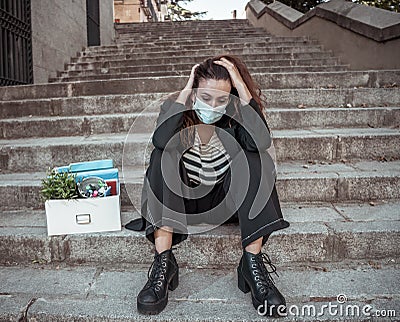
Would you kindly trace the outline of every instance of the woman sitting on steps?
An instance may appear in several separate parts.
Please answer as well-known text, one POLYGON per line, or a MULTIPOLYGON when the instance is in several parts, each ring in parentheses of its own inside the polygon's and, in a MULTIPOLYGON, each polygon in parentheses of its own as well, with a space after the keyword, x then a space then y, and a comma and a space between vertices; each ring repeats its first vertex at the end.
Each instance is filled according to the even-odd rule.
POLYGON ((187 225, 200 223, 219 224, 238 222, 240 227, 242 254, 237 267, 239 289, 245 293, 250 292, 254 308, 274 316, 286 311, 286 300, 275 286, 270 273, 277 272, 268 255, 260 251, 272 232, 289 227, 289 223, 283 218, 275 185, 276 177, 275 165, 268 151, 271 147, 272 141, 266 120, 262 111, 261 90, 254 82, 246 66, 239 58, 232 55, 220 55, 193 66, 187 85, 177 95, 169 97, 162 105, 152 140, 154 146, 144 180, 141 204, 142 217, 125 225, 126 229, 144 230, 148 240, 155 245, 154 261, 149 269, 148 281, 137 296, 137 310, 144 314, 159 314, 168 303, 168 290, 175 290, 179 282, 179 268, 171 247, 187 239, 188 234, 187 225), (267 270, 265 263, 272 267, 271 271, 267 270), (266 303, 267 309, 262 308, 266 303))

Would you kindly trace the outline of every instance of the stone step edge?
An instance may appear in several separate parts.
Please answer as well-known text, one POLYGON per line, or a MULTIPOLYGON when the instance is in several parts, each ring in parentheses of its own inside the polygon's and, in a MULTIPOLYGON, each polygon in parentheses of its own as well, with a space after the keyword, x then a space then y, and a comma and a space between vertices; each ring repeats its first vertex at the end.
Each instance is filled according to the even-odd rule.
MULTIPOLYGON (((106 67, 103 62, 93 62, 89 63, 85 62, 71 63, 67 65, 65 70, 59 72, 60 74, 75 71, 99 71, 104 68, 107 68, 109 70, 117 70, 121 71, 122 69, 131 68, 146 68, 159 66, 161 69, 167 65, 179 67, 181 66, 194 65, 190 62, 167 63, 163 64, 142 64, 136 60, 124 60, 122 61, 128 64, 120 65, 119 64, 122 60, 111 60, 113 61, 108 61, 106 67), (84 66, 92 66, 92 68, 87 68, 83 69, 84 66), (70 69, 73 67, 81 67, 78 69, 70 69), (117 63, 118 65, 113 65, 117 63)), ((335 66, 349 66, 349 64, 341 64, 337 57, 327 57, 318 59, 310 58, 277 59, 261 60, 252 60, 251 62, 252 64, 261 63, 265 63, 266 65, 279 62, 282 63, 297 62, 293 65, 286 65, 288 64, 271 66, 270 67, 275 67, 277 68, 282 67, 318 67, 322 66, 327 65, 327 63, 323 64, 323 62, 329 61, 329 64, 334 63, 335 66), (310 62, 318 62, 322 65, 307 64, 310 62), (298 64, 299 61, 303 64, 298 64)), ((251 66, 251 64, 247 64, 249 68, 259 68, 262 66, 251 66)), ((156 63, 158 59, 154 59, 156 63)))
MULTIPOLYGON (((139 93, 117 94, 105 94, 81 95, 60 97, 60 96, 55 97, 37 98, 28 98, 12 100, 4 100, 0 101, 0 106, 11 106, 14 104, 20 104, 25 103, 27 104, 41 102, 47 102, 71 100, 90 100, 94 98, 109 98, 122 99, 128 97, 138 97, 151 98, 156 95, 156 99, 168 96, 171 92, 154 92, 152 93, 139 93)), ((347 94, 347 92, 371 90, 377 91, 381 90, 388 91, 400 91, 400 87, 339 87, 326 88, 325 86, 320 88, 300 88, 262 89, 262 93, 267 96, 271 93, 280 93, 293 92, 294 96, 299 92, 309 93, 309 95, 313 95, 322 91, 335 93, 336 92, 347 94)), ((46 84, 39 84, 35 86, 47 85, 51 86, 68 85, 71 83, 48 83, 46 84)), ((316 106, 307 106, 307 108, 336 108, 338 107, 343 108, 343 106, 329 106, 327 107, 314 105, 316 106)), ((397 105, 381 107, 383 106, 374 105, 376 106, 367 106, 363 108, 375 108, 398 107, 397 105)), ((283 108, 291 109, 291 107, 268 106, 267 109, 283 108)), ((20 87, 25 86, 29 86, 34 87, 31 85, 21 85, 20 87)), ((101 80, 97 82, 105 82, 101 80)))
MULTIPOLYGON (((141 69, 142 66, 131 66, 113 67, 107 68, 108 72, 104 74, 101 70, 104 68, 89 69, 85 70, 70 70, 59 72, 57 77, 51 78, 52 81, 63 80, 68 79, 69 82, 74 79, 78 81, 92 79, 84 77, 100 77, 97 79, 102 79, 102 77, 113 76, 115 78, 106 78, 110 80, 127 79, 132 78, 133 75, 141 74, 155 77, 161 73, 161 76, 176 76, 176 73, 180 73, 183 76, 190 74, 191 69, 181 69, 175 70, 175 65, 171 64, 158 66, 166 68, 162 70, 144 70, 123 72, 125 68, 134 68, 141 69), (171 70, 167 68, 171 66, 171 70), (166 75, 163 73, 171 73, 166 75)), ((298 65, 276 66, 259 66, 249 67, 249 71, 253 73, 262 69, 267 70, 263 72, 276 73, 289 73, 290 70, 297 69, 295 72, 320 72, 325 70, 334 69, 333 71, 347 71, 350 66, 349 64, 323 64, 319 65, 298 65)), ((188 62, 185 67, 192 66, 194 65, 188 62)), ((144 66, 145 67, 153 67, 152 65, 144 66)))
MULTIPOLYGON (((106 57, 111 57, 118 53, 121 55, 141 55, 145 56, 151 53, 157 54, 157 55, 166 53, 166 55, 175 53, 180 52, 176 49, 164 51, 156 51, 152 50, 148 52, 144 51, 138 52, 133 52, 128 48, 117 48, 115 49, 107 50, 95 52, 87 52, 83 55, 84 52, 78 52, 76 57, 71 57, 76 59, 79 58, 106 57), (109 53, 109 55, 105 54, 109 53)), ((268 47, 274 50, 282 48, 282 53, 291 53, 293 49, 298 49, 302 48, 310 49, 315 50, 316 54, 328 53, 333 56, 333 50, 324 50, 321 45, 316 45, 314 46, 274 46, 268 47)), ((257 53, 256 51, 261 51, 266 49, 265 46, 255 46, 251 47, 235 46, 232 42, 232 46, 228 48, 223 49, 227 51, 242 51, 246 50, 257 53)), ((200 50, 192 49, 186 51, 197 52, 204 51, 206 55, 212 51, 220 52, 220 49, 216 48, 214 49, 204 49, 200 50)), ((266 51, 259 54, 269 54, 267 53, 275 54, 274 52, 266 51)), ((301 51, 297 53, 302 53, 301 51)), ((154 49, 157 50, 157 48, 154 49)))
MULTIPOLYGON (((296 179, 304 179, 308 180, 317 179, 332 179, 336 180, 350 178, 397 178, 400 180, 400 160, 390 161, 358 161, 350 162, 346 160, 332 162, 313 160, 278 162, 276 166, 277 172, 277 181, 296 179)), ((16 186, 41 186, 41 179, 45 178, 46 174, 46 168, 42 171, 24 172, 0 171, 0 186, 6 187, 11 185, 16 186)), ((121 184, 127 183, 132 184, 142 184, 147 164, 143 164, 143 166, 139 165, 130 166, 125 168, 119 167, 119 178, 121 184)))
MULTIPOLYGON (((151 39, 155 38, 167 39, 175 37, 179 39, 179 36, 199 36, 199 38, 204 37, 205 40, 208 37, 216 37, 220 36, 221 38, 227 36, 232 36, 232 30, 228 29, 224 30, 219 29, 212 30, 195 30, 191 29, 190 32, 180 31, 172 31, 165 34, 145 31, 141 33, 124 33, 118 32, 115 38, 115 41, 126 39, 143 40, 151 39), (218 35, 214 34, 218 30, 218 35)), ((242 37, 248 35, 255 35, 266 36, 267 34, 262 30, 256 30, 252 28, 238 28, 235 36, 242 37)))
MULTIPOLYGON (((275 47, 270 50, 264 51, 265 47, 253 47, 251 52, 249 55, 279 55, 291 54, 295 55, 304 54, 326 55, 328 57, 335 57, 332 51, 318 49, 318 47, 312 48, 306 48, 311 50, 302 51, 302 47, 283 47, 286 49, 279 50, 274 48, 283 48, 281 47, 275 47)), ((90 63, 90 61, 86 62, 74 62, 74 60, 88 59, 93 59, 93 62, 104 62, 104 60, 108 60, 113 57, 115 62, 116 61, 126 60, 128 55, 130 60, 139 57, 148 57, 149 55, 144 52, 137 53, 133 53, 129 50, 125 51, 115 50, 116 51, 105 52, 100 54, 71 57, 71 62, 68 64, 85 63, 90 63)), ((215 54, 219 54, 221 52, 217 49, 213 50, 205 50, 203 55, 199 50, 189 50, 184 53, 189 55, 193 52, 193 58, 196 53, 202 56, 210 56, 210 52, 215 52, 215 54)), ((180 52, 170 50, 172 51, 158 52, 151 51, 152 55, 151 59, 156 59, 163 55, 173 55, 180 52)), ((243 48, 235 48, 225 52, 237 55, 248 55, 243 48)), ((187 57, 186 55, 181 57, 187 57)))
MULTIPOLYGON (((144 71, 122 73, 124 72, 103 73, 99 70, 94 70, 95 73, 87 75, 68 75, 69 71, 59 73, 64 75, 48 79, 51 82, 69 82, 67 83, 73 82, 94 81, 103 80, 114 81, 123 80, 141 77, 150 77, 154 78, 159 77, 170 77, 179 76, 186 77, 186 75, 190 74, 190 70, 183 70, 144 71)), ((274 67, 250 67, 249 69, 252 74, 254 74, 261 69, 266 69, 261 73, 280 74, 308 73, 327 72, 343 72, 348 71, 350 65, 346 64, 347 65, 324 65, 296 66, 274 67)), ((86 72, 84 71, 76 71, 79 72, 86 72)))
MULTIPOLYGON (((287 58, 289 59, 284 58, 274 59, 276 58, 266 60, 264 59, 257 59, 251 60, 252 63, 259 62, 265 62, 267 63, 280 61, 279 62, 303 61, 313 61, 334 60, 338 60, 338 58, 333 56, 328 56, 320 58, 313 59, 315 58, 287 58)), ((74 66, 94 65, 99 64, 105 64, 102 62, 93 61, 95 62, 83 62, 71 63, 67 64, 67 67, 74 66)), ((121 61, 130 63, 131 62, 137 62, 141 60, 148 61, 153 60, 157 63, 160 59, 158 57, 154 58, 132 59, 126 59, 121 61)), ((120 66, 117 67, 131 67, 140 66, 144 67, 149 66, 157 66, 157 64, 146 64, 148 65, 141 64, 136 65, 120 66)), ((186 59, 197 58, 190 56, 176 56, 170 59, 176 60, 181 58, 186 59)), ((119 62, 122 60, 108 60, 107 62, 108 66, 115 62, 119 62)), ((184 62, 180 62, 173 65, 184 65, 189 64, 184 62)), ((248 55, 246 54, 242 56, 259 56, 259 54, 252 54, 248 55)), ((164 66, 166 64, 159 64, 160 66, 164 66)), ((118 66, 114 66, 110 68, 115 68, 118 66)), ((208 57, 206 54, 204 57, 208 57)), ((70 70, 65 70, 68 71, 70 70)))
MULTIPOLYGON (((179 42, 183 46, 191 44, 195 41, 199 42, 199 44, 203 44, 208 42, 219 41, 217 40, 225 41, 228 36, 220 35, 212 35, 204 37, 205 36, 191 35, 183 37, 176 36, 174 37, 157 37, 137 38, 131 37, 115 38, 115 45, 135 44, 139 45, 141 44, 146 45, 150 43, 154 43, 158 44, 163 45, 170 42, 179 42)), ((261 42, 264 39, 267 43, 282 42, 287 42, 307 44, 316 44, 320 43, 316 40, 299 38, 297 37, 292 38, 290 37, 271 37, 263 33, 254 32, 256 33, 247 33, 239 35, 233 39, 238 40, 246 40, 250 39, 256 42, 259 38, 261 42)), ((104 45, 105 48, 110 48, 108 47, 113 45, 104 45)))
MULTIPOLYGON (((148 265, 123 267, 112 265, 73 267, 61 264, 45 265, 39 263, 30 267, 17 266, 0 268, 5 287, 4 306, 0 311, 0 319, 7 321, 21 321, 25 318, 31 321, 94 321, 98 322, 143 321, 149 318, 137 312, 136 297, 146 281, 148 265)), ((357 321, 369 321, 377 310, 393 317, 379 317, 379 321, 385 322, 393 321, 398 313, 398 295, 395 289, 398 267, 383 260, 356 261, 338 266, 311 263, 297 266, 284 266, 276 262, 278 277, 273 276, 278 288, 286 298, 289 315, 283 320, 315 321, 315 313, 318 312, 318 321, 332 321, 332 315, 325 309, 331 306, 345 310, 350 307, 357 308, 359 313, 357 321), (338 295, 345 299, 347 303, 339 304, 338 295), (305 286, 301 287, 296 286, 300 279, 305 286), (362 314, 363 307, 368 314, 362 314), (387 281, 383 286, 382 280, 387 281)), ((251 303, 250 294, 243 294, 237 287, 237 274, 233 268, 222 268, 218 271, 210 269, 188 269, 178 264, 182 269, 180 273, 180 284, 176 290, 169 292, 169 302, 164 311, 158 315, 152 316, 151 321, 202 322, 215 320, 222 321, 263 321, 272 319, 258 314, 251 303)), ((354 314, 340 314, 343 320, 350 316, 355 321, 354 314)), ((148 252, 145 256, 152 256, 153 252, 148 252)))
MULTIPOLYGON (((129 134, 130 143, 147 143, 151 137, 152 132, 133 132, 135 133, 113 133, 95 134, 85 137, 84 141, 80 138, 71 136, 51 137, 46 137, 46 143, 45 145, 42 138, 27 138, 4 140, 0 140, 0 143, 3 149, 11 148, 24 147, 31 148, 36 146, 41 147, 49 147, 61 145, 65 145, 65 141, 70 143, 67 145, 78 144, 86 145, 93 144, 98 144, 99 142, 110 143, 125 143, 126 140, 129 134)), ((274 130, 273 135, 273 139, 280 139, 291 138, 295 139, 300 138, 314 139, 321 138, 330 138, 341 139, 345 137, 363 137, 396 136, 400 135, 400 131, 398 129, 389 127, 375 128, 365 127, 367 128, 335 128, 329 129, 319 128, 315 128, 308 130, 299 129, 293 130, 284 129, 282 130, 274 130)))
MULTIPOLYGON (((268 77, 276 76, 285 77, 293 76, 296 77, 312 76, 313 78, 318 77, 345 77, 353 79, 354 77, 363 78, 363 85, 353 85, 359 87, 369 85, 362 88, 381 88, 380 86, 385 85, 388 81, 392 82, 392 77, 396 77, 397 74, 400 74, 400 70, 368 70, 366 71, 343 71, 321 72, 315 72, 309 73, 305 72, 287 73, 253 73, 253 78, 268 77)), ((90 80, 88 81, 55 83, 15 86, 9 86, 0 88, 0 97, 2 101, 16 101, 22 99, 9 99, 8 95, 15 95, 19 92, 26 94, 27 91, 36 93, 40 93, 42 88, 50 87, 62 91, 63 95, 59 94, 49 97, 46 93, 46 97, 39 96, 39 98, 65 97, 88 96, 93 96, 93 93, 88 92, 86 95, 77 95, 76 92, 85 85, 98 85, 109 84, 111 80, 90 80), (6 94, 9 92, 14 94, 6 94)), ((141 82, 146 81, 158 81, 162 80, 164 84, 166 80, 171 82, 176 81, 183 81, 188 76, 161 76, 157 77, 145 77, 122 79, 116 80, 117 83, 137 81, 141 82)), ((352 90, 353 86, 351 87, 340 87, 343 89, 352 90)), ((302 89, 317 89, 314 87, 303 88, 302 89)), ((298 89, 296 88, 282 88, 288 90, 298 89)), ((141 94, 147 94, 144 92, 138 92, 141 94)), ((25 94, 23 100, 25 100, 27 96, 25 94)))
MULTIPOLYGON (((299 222, 290 221, 290 226, 273 232, 269 240, 269 248, 279 262, 336 262, 346 259, 372 259, 397 258, 400 250, 396 246, 400 240, 400 220, 350 221, 341 220, 333 221, 323 221, 299 222), (285 254, 281 254, 282 246, 289 250, 285 254), (302 243, 303 248, 299 249, 297 243, 302 243)), ((151 262, 151 258, 143 258, 143 251, 149 251, 154 245, 147 240, 143 231, 134 231, 123 228, 119 231, 61 235, 57 236, 48 236, 46 227, 7 227, 0 227, 0 236, 2 252, 5 256, 0 261, 4 264, 8 262, 27 263, 37 260, 46 262, 89 263, 113 263, 124 262, 133 263, 138 262, 143 264, 151 262), (99 250, 93 253, 93 244, 96 244, 99 250), (120 253, 114 251, 114 247, 120 249, 120 253), (124 250, 119 248, 123 245, 127 246, 124 250)), ((189 266, 217 267, 221 265, 234 265, 236 261, 227 259, 225 255, 217 258, 208 255, 213 248, 230 249, 229 254, 240 252, 240 227, 236 224, 229 224, 216 227, 202 226, 200 235, 198 226, 188 225, 189 233, 188 237, 179 247, 178 252, 182 262, 189 266), (214 228, 209 231, 203 231, 210 228, 214 228)))
MULTIPOLYGON (((155 41, 147 43, 123 42, 111 45, 105 45, 100 47, 94 48, 90 47, 90 48, 84 50, 83 53, 94 53, 103 52, 111 49, 132 48, 141 49, 157 47, 164 47, 173 46, 188 49, 188 47, 211 46, 219 46, 216 48, 221 48, 221 43, 218 43, 219 39, 212 39, 209 41, 203 41, 202 43, 188 40, 186 43, 182 43, 178 40, 174 41, 155 41)), ((255 44, 268 45, 283 46, 291 44, 293 45, 302 44, 302 46, 317 46, 321 43, 312 40, 304 41, 275 40, 271 41, 260 39, 263 37, 255 37, 253 38, 244 38, 239 41, 233 42, 223 42, 223 48, 228 48, 232 45, 240 45, 244 46, 246 44, 250 45, 255 44)), ((249 48, 251 49, 251 45, 249 48)))
MULTIPOLYGON (((8 117, 0 119, 0 123, 26 122, 35 121, 39 121, 66 120, 82 120, 82 116, 91 119, 96 119, 100 117, 132 117, 136 117, 140 115, 144 115, 153 118, 158 116, 159 112, 153 109, 150 111, 146 111, 119 113, 91 113, 75 115, 52 115, 44 116, 30 115, 6 118, 8 117)), ((273 106, 267 108, 267 113, 287 113, 297 112, 301 113, 316 112, 322 112, 326 111, 337 112, 347 111, 352 112, 363 111, 374 112, 383 112, 400 110, 400 106, 370 107, 311 107, 305 106, 300 108, 296 106, 289 108, 271 107, 273 106)), ((307 128, 307 130, 315 130, 319 127, 314 127, 312 128, 307 128)), ((285 130, 284 128, 280 128, 279 131, 285 130)), ((291 128, 286 130, 292 130, 291 128)))

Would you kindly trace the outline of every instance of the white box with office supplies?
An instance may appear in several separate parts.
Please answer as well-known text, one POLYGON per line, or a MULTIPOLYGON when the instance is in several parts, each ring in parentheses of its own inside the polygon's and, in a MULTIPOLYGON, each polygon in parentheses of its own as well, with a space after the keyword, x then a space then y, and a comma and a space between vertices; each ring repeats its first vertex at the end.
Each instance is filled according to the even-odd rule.
POLYGON ((47 198, 45 205, 47 224, 47 231, 49 236, 56 235, 97 232, 116 231, 121 231, 120 198, 120 187, 118 175, 118 169, 114 167, 112 160, 98 160, 86 162, 73 163, 68 166, 54 168, 49 176, 43 182, 43 187, 42 191, 47 189, 47 198), (63 183, 62 179, 70 185, 71 189, 70 195, 74 194, 75 196, 62 199, 57 191, 63 183), (76 193, 73 192, 74 183, 76 188, 76 193), (50 195, 57 198, 49 198, 50 195))

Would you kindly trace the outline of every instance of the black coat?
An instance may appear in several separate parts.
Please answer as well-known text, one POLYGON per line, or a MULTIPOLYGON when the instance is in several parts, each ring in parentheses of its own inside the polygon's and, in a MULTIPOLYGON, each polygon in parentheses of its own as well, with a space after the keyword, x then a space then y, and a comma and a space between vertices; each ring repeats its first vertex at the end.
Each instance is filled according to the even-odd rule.
MULTIPOLYGON (((226 109, 226 113, 215 124, 215 130, 225 149, 232 159, 242 150, 264 154, 266 162, 266 169, 270 178, 276 176, 274 163, 266 150, 271 146, 271 138, 268 126, 260 110, 256 101, 252 98, 248 104, 242 105, 239 109, 239 115, 233 117, 235 110, 232 100, 226 109)), ((186 184, 180 185, 177 180, 176 184, 182 192, 189 185, 188 176, 184 174, 186 170, 180 157, 187 148, 192 145, 186 146, 181 142, 179 133, 183 128, 183 114, 189 112, 185 105, 174 101, 168 98, 161 106, 160 112, 157 119, 156 128, 153 133, 152 138, 152 142, 155 148, 166 152, 167 159, 174 165, 178 163, 179 170, 181 174, 181 180, 186 184)), ((148 184, 145 177, 141 199, 141 208, 142 218, 136 219, 125 225, 125 228, 140 231, 145 229, 146 225, 144 218, 148 218, 147 208, 148 194, 148 184)), ((174 199, 174 205, 184 213, 184 204, 183 199, 174 199)), ((176 178, 176 172, 171 176, 176 178)), ((267 194, 271 194, 271 187, 267 194)), ((267 192, 262 195, 266 196, 267 192)))

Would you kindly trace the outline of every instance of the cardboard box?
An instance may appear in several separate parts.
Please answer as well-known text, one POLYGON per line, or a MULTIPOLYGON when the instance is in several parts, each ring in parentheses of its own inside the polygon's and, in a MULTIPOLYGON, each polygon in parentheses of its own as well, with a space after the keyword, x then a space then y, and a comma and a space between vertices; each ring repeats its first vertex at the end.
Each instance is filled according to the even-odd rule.
POLYGON ((94 232, 117 231, 121 231, 120 200, 120 195, 111 196, 95 198, 91 198, 64 200, 47 200, 45 204, 47 223, 48 236, 57 235, 94 232))

